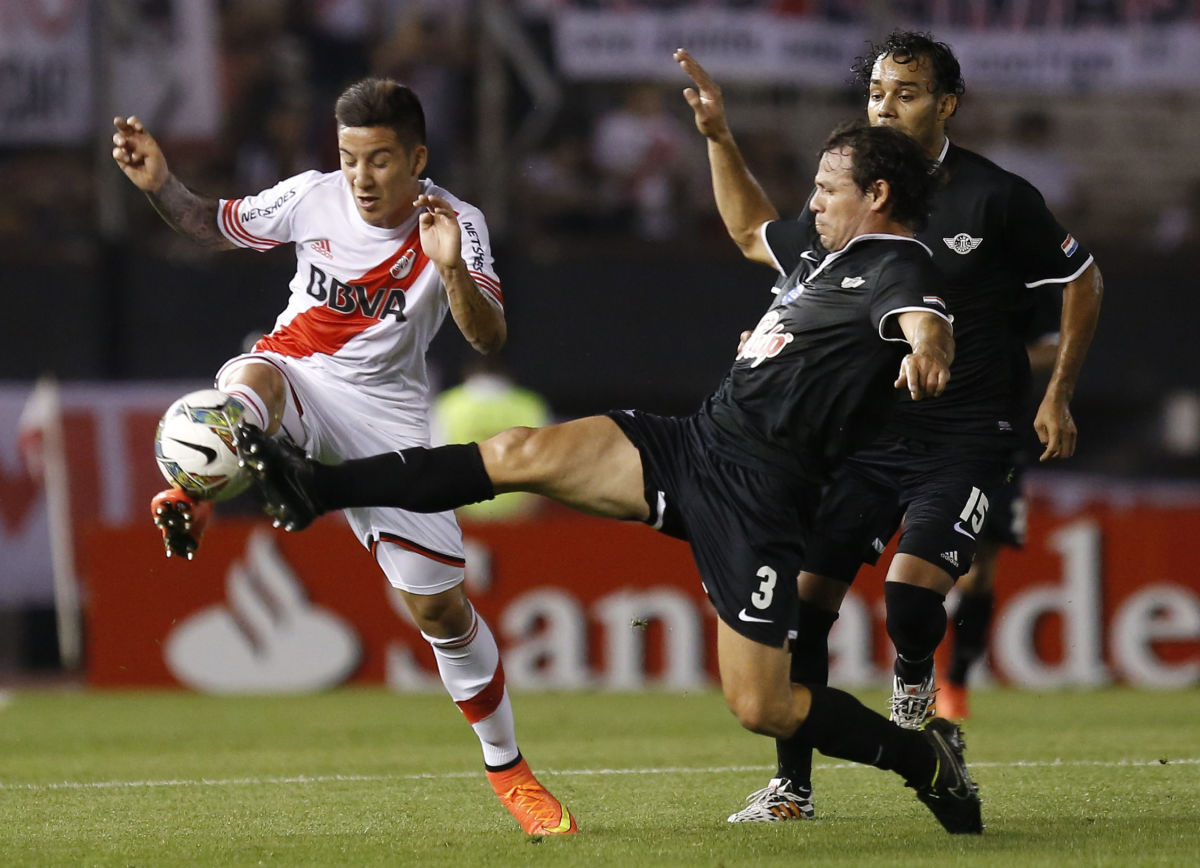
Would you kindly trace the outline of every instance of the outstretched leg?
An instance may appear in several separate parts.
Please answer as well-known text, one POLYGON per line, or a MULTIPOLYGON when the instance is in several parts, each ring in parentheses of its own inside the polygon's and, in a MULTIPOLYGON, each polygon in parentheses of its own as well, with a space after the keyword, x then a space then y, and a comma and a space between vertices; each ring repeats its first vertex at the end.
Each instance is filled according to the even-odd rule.
POLYGON ((272 440, 251 425, 238 426, 237 444, 240 456, 251 471, 267 503, 266 511, 288 530, 301 530, 324 511, 359 506, 392 506, 416 512, 439 512, 487 499, 508 491, 527 491, 550 497, 581 511, 605 517, 644 520, 648 515, 639 453, 618 426, 608 417, 596 416, 544 428, 511 428, 480 444, 455 445, 432 448, 416 447, 333 465, 319 464, 288 444, 272 440))

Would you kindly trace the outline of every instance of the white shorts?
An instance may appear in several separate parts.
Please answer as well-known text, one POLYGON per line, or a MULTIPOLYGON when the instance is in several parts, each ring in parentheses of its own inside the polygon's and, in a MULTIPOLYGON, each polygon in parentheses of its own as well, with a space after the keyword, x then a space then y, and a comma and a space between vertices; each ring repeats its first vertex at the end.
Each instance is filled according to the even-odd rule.
MULTIPOLYGON (((413 446, 429 446, 428 413, 380 394, 366 392, 300 358, 286 357, 268 352, 256 352, 235 357, 224 364, 216 376, 216 386, 223 390, 242 362, 266 363, 280 372, 288 385, 282 424, 284 432, 315 459, 329 463, 394 451, 413 446)), ((424 514, 388 507, 344 509, 344 516, 363 545, 369 549, 393 586, 413 594, 430 595, 447 590, 463 582, 465 562, 462 534, 453 512, 424 514)))

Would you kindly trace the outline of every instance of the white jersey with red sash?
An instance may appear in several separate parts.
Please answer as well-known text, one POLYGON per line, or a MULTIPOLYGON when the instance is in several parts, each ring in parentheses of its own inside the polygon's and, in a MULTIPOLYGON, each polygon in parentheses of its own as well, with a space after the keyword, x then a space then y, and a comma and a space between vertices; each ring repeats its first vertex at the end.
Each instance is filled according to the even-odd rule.
MULTIPOLYGON (((297 263, 288 304, 270 333, 257 342, 253 353, 230 360, 217 375, 219 389, 244 361, 274 365, 289 384, 282 422, 285 433, 321 461, 339 461, 429 443, 427 348, 448 312, 448 299, 438 272, 421 248, 417 214, 395 229, 375 228, 362 220, 343 174, 309 171, 283 181, 256 196, 220 201, 218 224, 223 234, 236 245, 262 251, 293 242, 297 263)), ((464 562, 461 534, 453 513, 416 514, 393 508, 346 509, 346 519, 363 544, 370 549, 393 585, 417 594, 439 593, 461 582, 464 562)), ((486 224, 479 209, 423 179, 420 192, 442 197, 453 206, 462 230, 462 255, 474 280, 490 303, 503 307, 500 282, 495 273, 486 224)))
MULTIPOLYGON (((260 340, 254 349, 307 361, 353 388, 385 398, 391 406, 424 421, 429 400, 425 352, 448 311, 448 300, 439 274, 422 250, 416 213, 400 227, 385 229, 368 225, 357 212, 351 190, 342 174, 310 171, 285 180, 255 196, 220 201, 218 224, 225 237, 238 246, 265 251, 287 242, 294 243, 298 269, 290 282, 291 298, 269 334, 260 340)), ((472 276, 489 301, 502 308, 501 284, 495 273, 487 228, 480 210, 424 179, 421 192, 445 198, 454 207, 462 230, 462 254, 472 276)))

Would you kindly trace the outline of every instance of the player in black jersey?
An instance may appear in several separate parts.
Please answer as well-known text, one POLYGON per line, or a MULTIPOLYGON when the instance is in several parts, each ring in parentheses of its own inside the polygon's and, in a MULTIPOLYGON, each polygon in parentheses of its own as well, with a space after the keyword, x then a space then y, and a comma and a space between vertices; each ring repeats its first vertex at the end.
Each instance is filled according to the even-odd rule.
POLYGON ((941 277, 912 231, 924 218, 933 187, 928 161, 911 137, 859 123, 833 132, 822 150, 807 244, 780 258, 775 298, 718 389, 691 417, 671 418, 625 410, 538 429, 514 428, 479 444, 413 449, 332 466, 319 465, 249 426, 238 430, 239 453, 252 470, 272 514, 286 529, 301 529, 322 511, 356 505, 391 505, 422 512, 455 508, 509 491, 532 491, 597 516, 643 521, 689 541, 709 598, 718 612, 718 656, 725 701, 744 727, 760 734, 791 739, 834 756, 897 771, 952 834, 982 831, 978 796, 962 758, 962 741, 956 725, 938 718, 923 732, 904 730, 837 689, 791 684, 787 634, 797 615, 795 576, 803 561, 803 531, 814 515, 821 488, 845 454, 879 430, 899 388, 913 401, 943 393, 953 352, 952 330, 941 299, 941 277))
MULTIPOLYGON (((950 646, 949 666, 944 678, 938 678, 937 714, 951 720, 963 720, 969 717, 968 676, 973 665, 985 655, 992 620, 995 573, 1000 552, 1004 548, 1023 549, 1027 523, 1027 507, 1022 478, 1029 458, 1028 449, 1022 447, 1017 454, 1013 473, 992 499, 987 519, 978 538, 975 556, 970 568, 956 583, 957 599, 948 618, 952 629, 947 635, 950 646)), ((1033 375, 1044 379, 1052 371, 1057 355, 1061 314, 1061 293, 1058 285, 1046 284, 1036 289, 1034 307, 1022 329, 1033 375)))
MULTIPOLYGON (((904 526, 885 586, 888 633, 897 649, 891 719, 918 728, 933 714, 933 654, 946 629, 944 597, 971 563, 992 496, 1007 477, 1020 441, 1016 429, 1028 388, 1029 368, 1021 333, 1013 325, 1031 305, 1031 288, 1052 282, 1063 286, 1061 338, 1054 369, 1033 423, 1047 459, 1072 455, 1078 434, 1068 406, 1097 319, 1103 284, 1088 250, 1058 224, 1033 186, 980 156, 951 144, 945 130, 964 90, 959 64, 948 46, 920 33, 896 33, 860 60, 855 72, 866 90, 869 122, 909 133, 938 164, 941 180, 929 226, 918 233, 947 277, 948 304, 954 313, 958 346, 953 379, 945 395, 919 408, 903 400, 881 438, 846 461, 827 490, 806 550, 791 676, 796 684, 828 680, 828 636, 842 601, 862 562, 874 563, 903 519, 904 526)), ((784 222, 746 167, 726 122, 720 89, 687 52, 679 50, 675 58, 697 86, 684 92, 707 143, 716 201, 726 227, 747 258, 769 264, 804 242, 809 217, 784 222)), ((780 741, 778 774, 730 822, 812 816, 811 751, 796 742, 780 741), (794 808, 783 818, 772 809, 785 802, 794 808)))

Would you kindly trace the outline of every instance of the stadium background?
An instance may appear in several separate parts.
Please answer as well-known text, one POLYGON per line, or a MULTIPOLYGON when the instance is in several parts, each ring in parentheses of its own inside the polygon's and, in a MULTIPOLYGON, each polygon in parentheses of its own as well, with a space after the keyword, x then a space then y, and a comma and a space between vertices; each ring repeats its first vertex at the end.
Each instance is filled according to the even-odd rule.
MULTIPOLYGON (((802 207, 818 139, 836 120, 861 113, 860 98, 844 85, 847 61, 893 26, 927 27, 959 49, 969 90, 951 132, 965 146, 1053 167, 1057 213, 1095 252, 1107 285, 1101 324, 1073 404, 1081 432, 1080 453, 1068 463, 1037 469, 1031 547, 1003 565, 1000 621, 1025 625, 1002 638, 998 674, 1017 683, 1194 685, 1200 677, 1200 583, 1189 554, 1200 520, 1200 350, 1192 335, 1200 306, 1194 287, 1200 253, 1200 165, 1193 154, 1200 121, 1200 10, 1188 0, 1059 2, 621 2, 235 2, 160 0, 132 3, 0 1, 0 256, 9 288, 0 334, 0 678, 59 676, 48 487, 19 449, 19 420, 39 376, 55 375, 65 416, 74 558, 89 621, 85 676, 95 684, 183 683, 216 689, 306 688, 365 678, 411 689, 428 685, 428 663, 364 557, 346 577, 323 567, 356 557, 335 518, 308 535, 256 545, 258 521, 232 508, 195 564, 164 563, 142 511, 158 482, 148 446, 154 419, 175 394, 206 383, 218 365, 274 320, 292 269, 290 253, 206 255, 172 234, 111 164, 110 117, 135 112, 162 141, 174 172, 193 188, 214 195, 246 194, 305 167, 336 167, 330 106, 342 83, 373 70, 408 80, 423 95, 430 121, 431 177, 485 209, 504 286, 511 333, 507 357, 520 383, 541 392, 563 418, 625 405, 672 413, 692 410, 727 368, 739 330, 758 318, 770 276, 739 259, 712 209, 702 145, 678 91, 685 85, 669 51, 682 43, 724 83, 733 125, 752 167, 784 213, 802 207), (160 650, 176 620, 221 612, 248 585, 338 617, 308 619, 345 652, 317 678, 267 670, 251 685, 171 667, 160 650), (650 128, 660 147, 632 178, 606 158, 650 128), (1013 129, 1035 115, 1048 126, 1050 142, 1016 145, 1013 129)), ((692 686, 712 669, 703 652, 711 626, 684 549, 641 530, 549 512, 528 523, 478 528, 474 597, 503 634, 506 663, 524 686, 692 686), (535 539, 554 542, 535 559, 535 539)), ((868 579, 856 631, 844 631, 836 679, 871 681, 885 655, 868 579)), ((443 385, 454 384, 465 347, 448 329, 432 350, 443 385)), ((271 633, 272 614, 242 597, 240 614, 271 633)), ((224 671, 245 670, 245 660, 228 657, 224 671)))

